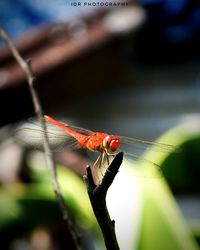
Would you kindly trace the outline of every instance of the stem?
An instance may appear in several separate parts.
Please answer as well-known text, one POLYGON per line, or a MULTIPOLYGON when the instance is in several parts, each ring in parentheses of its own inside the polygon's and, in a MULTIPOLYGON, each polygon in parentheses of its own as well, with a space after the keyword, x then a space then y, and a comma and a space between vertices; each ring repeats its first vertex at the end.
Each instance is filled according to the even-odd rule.
POLYGON ((51 173, 51 178, 56 198, 63 215, 63 218, 67 224, 77 249, 81 249, 80 246, 80 241, 69 215, 67 208, 64 202, 64 199, 61 193, 59 184, 57 179, 56 166, 55 161, 51 152, 48 140, 46 125, 43 118, 43 112, 42 108, 36 89, 34 88, 34 84, 36 79, 33 73, 30 60, 25 61, 21 56, 9 37, 3 28, 0 25, 0 35, 12 53, 17 62, 26 75, 34 107, 35 111, 36 114, 41 124, 41 126, 44 132, 43 141, 44 139, 44 150, 46 161, 51 173))

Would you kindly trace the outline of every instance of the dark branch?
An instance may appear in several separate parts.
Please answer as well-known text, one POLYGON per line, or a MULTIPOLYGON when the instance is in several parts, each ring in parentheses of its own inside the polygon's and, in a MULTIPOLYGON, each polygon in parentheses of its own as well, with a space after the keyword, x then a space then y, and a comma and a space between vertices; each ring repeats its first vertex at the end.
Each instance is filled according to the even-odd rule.
POLYGON ((104 239, 107 250, 119 250, 118 242, 117 241, 115 231, 115 223, 114 221, 110 219, 110 216, 107 209, 106 202, 106 196, 108 189, 112 183, 118 171, 123 159, 123 154, 122 152, 117 154, 112 162, 108 168, 102 180, 101 184, 96 186, 93 179, 92 172, 90 167, 91 166, 87 167, 87 173, 85 177, 84 178, 86 183, 89 196, 92 206, 95 215, 100 227, 103 234, 104 239))
POLYGON ((41 124, 41 126, 44 132, 44 150, 47 163, 47 165, 49 168, 51 172, 51 177, 55 195, 58 203, 63 215, 63 219, 65 220, 70 231, 75 244, 77 248, 77 249, 81 249, 80 246, 79 239, 75 230, 72 222, 69 216, 67 208, 64 202, 64 198, 61 194, 60 187, 57 179, 56 166, 49 144, 48 139, 46 125, 43 118, 43 113, 42 108, 37 92, 34 87, 34 83, 36 79, 33 73, 31 65, 31 61, 30 59, 26 61, 23 59, 3 28, 0 25, 0 35, 3 39, 6 44, 11 51, 14 57, 19 65, 26 75, 34 107, 35 111, 36 114, 41 124))

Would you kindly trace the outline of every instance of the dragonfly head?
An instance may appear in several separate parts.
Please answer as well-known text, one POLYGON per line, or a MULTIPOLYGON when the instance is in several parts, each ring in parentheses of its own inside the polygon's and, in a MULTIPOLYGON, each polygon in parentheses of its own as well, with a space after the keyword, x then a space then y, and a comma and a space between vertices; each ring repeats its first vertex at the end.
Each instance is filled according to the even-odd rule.
POLYGON ((116 151, 120 146, 120 138, 118 136, 112 135, 107 135, 104 139, 102 144, 104 149, 109 153, 112 153, 116 151))

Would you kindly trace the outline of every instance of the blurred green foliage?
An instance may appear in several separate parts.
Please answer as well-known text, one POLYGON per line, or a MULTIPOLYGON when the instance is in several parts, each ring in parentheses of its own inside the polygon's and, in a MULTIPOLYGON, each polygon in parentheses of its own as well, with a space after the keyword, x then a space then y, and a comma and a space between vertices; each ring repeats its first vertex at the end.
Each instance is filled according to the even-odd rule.
MULTIPOLYGON (((126 187, 122 194, 112 185, 113 192, 116 193, 116 197, 122 202, 122 196, 128 195, 130 198, 126 199, 128 203, 124 206, 139 206, 140 213, 139 224, 136 229, 138 237, 133 237, 132 232, 122 231, 131 245, 130 250, 137 249, 140 250, 197 250, 198 247, 176 204, 176 202, 165 179, 163 178, 148 178, 136 177, 133 166, 146 165, 145 161, 141 163, 137 162, 127 163, 125 160, 117 177, 120 183, 120 172, 125 171, 130 181, 138 184, 132 187, 138 188, 139 199, 136 203, 130 201, 133 197, 134 190, 130 189, 128 193, 126 187), (137 242, 133 242, 133 238, 137 238, 137 242), (137 202, 141 201, 140 206, 137 202)), ((13 184, 0 187, 0 240, 2 249, 8 249, 9 244, 14 238, 27 237, 33 229, 41 226, 48 228, 53 227, 62 220, 62 216, 55 198, 49 172, 46 170, 36 170, 39 168, 31 168, 30 175, 30 182, 25 184, 13 184)), ((200 145, 200 134, 184 128, 180 126, 171 130, 163 135, 158 141, 180 146, 178 152, 155 152, 150 149, 144 155, 144 157, 158 164, 162 168, 163 174, 174 190, 179 192, 194 193, 199 192, 200 187, 198 183, 198 179, 200 175, 199 169, 200 161, 199 151, 200 145)), ((86 187, 81 178, 71 171, 59 165, 58 170, 58 179, 61 186, 61 189, 71 217, 79 227, 90 233, 102 243, 102 237, 91 207, 87 193, 86 187)), ((138 215, 137 213, 133 215, 125 215, 119 204, 114 204, 114 208, 121 211, 120 216, 133 218, 138 215)), ((132 227, 135 227, 135 221, 139 218, 135 218, 128 221, 132 227)), ((123 243, 119 242, 122 250, 128 250, 130 249, 123 249, 123 243)), ((115 220, 117 225, 119 220, 116 216, 115 220)), ((134 211, 134 207, 131 207, 129 211, 134 211)), ((122 184, 118 184, 122 188, 122 184)))

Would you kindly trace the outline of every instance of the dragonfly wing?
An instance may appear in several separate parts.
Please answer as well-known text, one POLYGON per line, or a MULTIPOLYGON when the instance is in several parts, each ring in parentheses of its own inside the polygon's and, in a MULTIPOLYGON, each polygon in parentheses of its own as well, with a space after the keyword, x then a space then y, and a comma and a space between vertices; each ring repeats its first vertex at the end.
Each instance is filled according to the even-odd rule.
POLYGON ((139 155, 143 154, 144 150, 149 149, 156 152, 164 152, 162 153, 174 151, 178 152, 179 148, 173 145, 163 143, 153 142, 134 138, 122 137, 124 136, 120 137, 122 144, 120 148, 120 150, 124 151, 125 153, 126 158, 129 159, 135 160, 137 161, 136 166, 138 166, 138 170, 139 174, 145 177, 153 177, 155 178, 162 177, 162 173, 161 169, 159 165, 139 155), (142 164, 137 164, 140 163, 142 164))
POLYGON ((85 135, 90 135, 94 132, 93 131, 83 128, 77 126, 69 125, 65 124, 66 127, 70 127, 71 128, 77 132, 78 132, 85 135))
MULTIPOLYGON (((143 157, 139 156, 138 155, 125 152, 124 155, 124 159, 128 161, 133 167, 132 169, 134 173, 135 176, 143 178, 160 178, 162 177, 162 173, 161 169, 159 165, 143 157)), ((97 171, 100 180, 105 173, 109 165, 113 159, 113 157, 116 155, 108 155, 108 159, 104 153, 102 156, 102 160, 100 166, 100 167, 97 171)))
MULTIPOLYGON (((72 125, 68 124, 64 122, 61 123, 63 123, 65 127, 67 127, 71 128, 77 132, 81 133, 85 135, 90 135, 94 132, 92 131, 87 129, 72 125)), ((47 123, 45 119, 44 120, 44 121, 48 130, 49 128, 52 132, 55 131, 57 132, 58 130, 63 131, 63 130, 55 125, 52 124, 48 122, 47 123)), ((36 127, 41 128, 41 125, 39 121, 35 118, 29 118, 28 120, 30 124, 34 124, 36 127)), ((66 132, 65 133, 66 135, 66 132)))
POLYGON ((162 143, 154 142, 132 138, 121 136, 120 135, 121 142, 125 144, 129 145, 134 148, 145 149, 149 148, 154 151, 160 152, 164 152, 177 151, 178 149, 178 147, 173 145, 162 143))
POLYGON ((144 157, 129 153, 125 153, 125 159, 127 159, 129 161, 135 161, 134 166, 134 170, 135 168, 136 175, 138 175, 142 177, 149 178, 161 178, 162 176, 162 171, 159 165, 145 158, 144 157))
MULTIPOLYGON (((44 132, 39 124, 39 123, 34 124, 32 123, 25 123, 20 125, 16 128, 14 132, 14 136, 16 140, 29 147, 41 150, 43 149, 44 133, 44 132)), ((65 132, 58 128, 53 127, 53 131, 51 126, 47 126, 47 133, 48 139, 51 149, 55 152, 60 151, 64 148, 66 147, 71 148, 78 148, 79 146, 78 142, 72 137, 65 132)))

